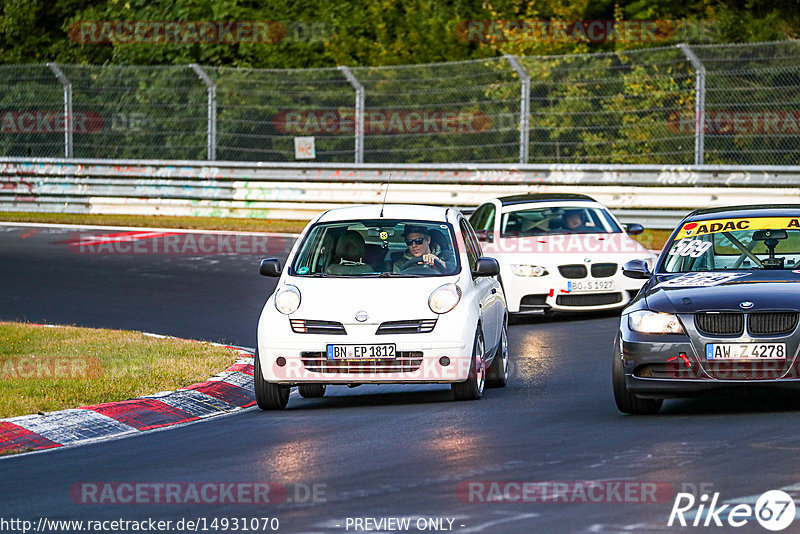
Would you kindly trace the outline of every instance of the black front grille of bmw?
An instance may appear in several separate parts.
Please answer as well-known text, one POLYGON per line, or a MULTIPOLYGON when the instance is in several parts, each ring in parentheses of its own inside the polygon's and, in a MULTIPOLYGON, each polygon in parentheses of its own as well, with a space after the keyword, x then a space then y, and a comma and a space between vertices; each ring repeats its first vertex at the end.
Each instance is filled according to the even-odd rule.
POLYGON ((296 333, 313 334, 347 335, 344 327, 341 323, 332 321, 290 319, 291 329, 296 333))
POLYGON ((621 302, 623 297, 620 293, 601 293, 599 294, 570 294, 557 296, 556 301, 557 305, 570 306, 596 306, 613 304, 621 302))
POLYGON ((695 314, 695 326, 701 334, 712 336, 733 336, 742 335, 744 328, 744 318, 743 313, 699 313, 695 314))
POLYGON ((436 325, 437 319, 424 319, 420 320, 390 321, 381 323, 376 332, 377 335, 388 334, 405 334, 428 333, 432 331, 436 325))
POLYGON ((796 329, 798 322, 798 312, 759 312, 749 314, 748 319, 748 331, 753 335, 775 335, 788 334, 796 329))
POLYGON ((570 265, 562 265, 558 267, 559 272, 562 277, 570 279, 576 279, 583 278, 587 277, 587 270, 585 266, 581 264, 574 264, 570 265))
POLYGON ((591 265, 591 272, 593 277, 598 278, 603 278, 610 277, 616 274, 618 266, 616 263, 599 263, 591 265))

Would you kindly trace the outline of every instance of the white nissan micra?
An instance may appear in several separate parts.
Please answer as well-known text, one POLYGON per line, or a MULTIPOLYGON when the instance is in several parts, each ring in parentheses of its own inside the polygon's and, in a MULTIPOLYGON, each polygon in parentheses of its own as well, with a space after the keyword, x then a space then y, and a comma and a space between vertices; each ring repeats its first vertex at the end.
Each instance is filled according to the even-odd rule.
POLYGON ((301 396, 308 398, 324 396, 327 384, 352 385, 386 383, 449 383, 456 400, 479 399, 485 387, 504 387, 508 378, 507 312, 503 292, 497 278, 500 269, 496 260, 482 256, 480 245, 470 224, 457 209, 412 205, 369 205, 334 209, 324 212, 308 224, 292 248, 283 269, 278 258, 263 259, 260 269, 262 275, 280 277, 276 289, 263 308, 258 325, 258 345, 255 357, 254 388, 260 409, 283 409, 287 405, 291 388, 296 385, 301 396))

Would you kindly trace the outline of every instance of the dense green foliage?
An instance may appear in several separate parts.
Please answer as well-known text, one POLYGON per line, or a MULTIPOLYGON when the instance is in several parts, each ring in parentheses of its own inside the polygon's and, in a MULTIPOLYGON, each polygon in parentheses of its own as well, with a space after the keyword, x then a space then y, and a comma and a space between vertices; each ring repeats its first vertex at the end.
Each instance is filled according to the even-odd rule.
POLYGON ((277 68, 329 67, 342 64, 371 66, 476 59, 509 53, 530 55, 597 51, 650 46, 680 41, 699 42, 751 42, 796 38, 800 22, 800 0, 706 0, 676 2, 672 0, 635 0, 631 1, 591 0, 526 2, 522 0, 375 0, 349 3, 329 0, 0 0, 0 63, 11 64, 52 61, 71 64, 122 64, 155 65, 198 63, 211 66, 277 68), (267 43, 78 43, 68 35, 71 26, 86 21, 278 21, 284 32, 267 43), (538 38, 524 38, 510 30, 503 35, 510 38, 472 40, 464 36, 465 20, 541 21, 636 20, 664 20, 668 31, 656 42, 623 41, 601 42, 582 42, 578 39, 557 40, 538 38))

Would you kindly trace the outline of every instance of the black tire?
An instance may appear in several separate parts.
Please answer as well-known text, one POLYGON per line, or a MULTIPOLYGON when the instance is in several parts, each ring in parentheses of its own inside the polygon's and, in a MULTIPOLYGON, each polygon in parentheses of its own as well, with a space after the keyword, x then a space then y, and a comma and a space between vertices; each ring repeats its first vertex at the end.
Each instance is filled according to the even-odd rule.
POLYGON ((265 381, 262 373, 258 351, 255 352, 254 359, 254 390, 258 407, 263 410, 279 410, 283 409, 287 406, 290 393, 292 387, 283 385, 271 383, 265 381))
POLYGON ((481 398, 484 390, 486 379, 486 370, 485 359, 483 355, 484 347, 483 337, 479 327, 476 333, 468 378, 466 381, 458 383, 452 383, 451 388, 454 399, 458 401, 467 400, 476 400, 481 398))
POLYGON ((651 399, 638 397, 628 389, 625 380, 625 375, 622 363, 619 339, 616 339, 614 346, 614 350, 612 370, 612 375, 613 391, 616 404, 620 412, 629 414, 642 415, 649 415, 656 414, 660 409, 663 403, 663 399, 651 399))
POLYGON ((298 384, 297 387, 299 395, 304 398, 322 398, 325 394, 326 388, 326 384, 298 384))
POLYGON ((509 352, 508 345, 507 324, 504 320, 502 327, 499 343, 491 365, 487 373, 486 387, 493 388, 502 388, 506 386, 508 381, 509 367, 509 352))

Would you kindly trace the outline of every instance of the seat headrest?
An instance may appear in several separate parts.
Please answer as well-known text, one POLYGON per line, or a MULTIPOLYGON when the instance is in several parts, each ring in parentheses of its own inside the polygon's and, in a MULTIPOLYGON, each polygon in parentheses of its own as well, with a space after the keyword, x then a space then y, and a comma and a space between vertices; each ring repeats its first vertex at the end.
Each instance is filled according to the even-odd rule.
POLYGON ((336 247, 336 255, 343 259, 350 261, 361 261, 365 254, 365 242, 362 236, 357 232, 353 230, 349 230, 339 237, 336 247))

